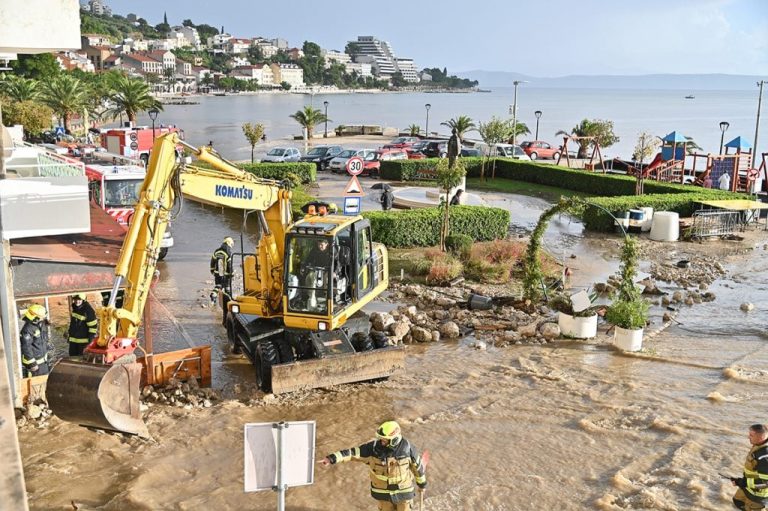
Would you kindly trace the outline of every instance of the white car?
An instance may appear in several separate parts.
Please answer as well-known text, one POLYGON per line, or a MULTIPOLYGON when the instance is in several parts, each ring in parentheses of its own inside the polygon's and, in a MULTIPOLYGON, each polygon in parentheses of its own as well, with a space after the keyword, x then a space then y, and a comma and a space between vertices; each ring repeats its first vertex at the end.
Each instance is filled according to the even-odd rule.
POLYGON ((369 149, 348 149, 343 151, 337 156, 330 160, 328 167, 333 173, 342 173, 346 172, 346 164, 349 159, 356 156, 364 160, 368 158, 370 154, 375 153, 375 150, 369 149))
POLYGON ((493 149, 491 152, 485 143, 478 143, 473 148, 479 150, 482 155, 488 155, 492 156, 510 158, 520 160, 530 161, 531 159, 525 152, 520 145, 516 145, 501 143, 493 144, 493 149))
POLYGON ((301 154, 297 148, 284 148, 278 147, 270 150, 261 161, 263 162, 297 162, 301 159, 301 154))

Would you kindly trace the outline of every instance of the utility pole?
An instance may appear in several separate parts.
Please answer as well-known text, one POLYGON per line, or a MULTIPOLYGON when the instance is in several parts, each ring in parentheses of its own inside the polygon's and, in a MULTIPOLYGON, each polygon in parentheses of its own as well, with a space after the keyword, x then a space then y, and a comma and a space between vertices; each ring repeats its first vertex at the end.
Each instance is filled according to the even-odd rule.
POLYGON ((512 112, 513 116, 513 133, 512 144, 515 145, 516 143, 516 122, 517 100, 517 89, 519 84, 523 83, 527 83, 527 81, 521 80, 516 80, 513 82, 514 86, 514 95, 512 112))
MULTIPOLYGON (((761 110, 761 106, 763 87, 765 80, 762 80, 756 83, 759 88, 759 95, 757 112, 756 121, 755 132, 753 140, 753 150, 754 152, 753 159, 756 159, 758 155, 758 137, 760 118, 761 110)), ((753 161, 754 166, 755 161, 753 161)))

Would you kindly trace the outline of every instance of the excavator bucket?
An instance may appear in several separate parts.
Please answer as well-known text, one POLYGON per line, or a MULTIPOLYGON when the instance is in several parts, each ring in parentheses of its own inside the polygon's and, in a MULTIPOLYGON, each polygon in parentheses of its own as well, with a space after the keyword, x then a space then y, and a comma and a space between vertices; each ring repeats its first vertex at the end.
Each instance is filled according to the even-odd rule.
POLYGON ((385 378, 404 371, 405 367, 405 349, 401 347, 390 347, 363 352, 346 354, 271 366, 272 392, 278 394, 305 389, 325 387, 341 384, 385 378))
POLYGON ((54 414, 63 420, 86 426, 138 435, 142 437, 149 437, 149 431, 141 418, 139 406, 139 393, 142 365, 138 363, 131 363, 107 365, 80 362, 63 359, 55 365, 48 378, 46 397, 49 406, 54 414))

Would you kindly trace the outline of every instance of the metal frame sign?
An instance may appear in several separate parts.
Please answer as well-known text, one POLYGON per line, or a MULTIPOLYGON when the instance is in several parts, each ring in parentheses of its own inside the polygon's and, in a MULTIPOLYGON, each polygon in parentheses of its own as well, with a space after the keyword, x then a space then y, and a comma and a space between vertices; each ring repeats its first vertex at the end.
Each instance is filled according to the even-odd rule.
POLYGON ((286 488, 313 484, 314 477, 315 434, 316 421, 301 421, 299 422, 262 423, 249 423, 244 425, 244 492, 275 490, 279 492, 278 502, 284 494, 286 488))
POLYGON ((343 214, 345 215, 352 216, 360 214, 361 210, 361 196, 349 196, 344 198, 344 205, 343 214))
POLYGON ((352 157, 347 160, 346 165, 346 170, 349 175, 354 176, 360 175, 364 169, 364 163, 361 157, 352 157))

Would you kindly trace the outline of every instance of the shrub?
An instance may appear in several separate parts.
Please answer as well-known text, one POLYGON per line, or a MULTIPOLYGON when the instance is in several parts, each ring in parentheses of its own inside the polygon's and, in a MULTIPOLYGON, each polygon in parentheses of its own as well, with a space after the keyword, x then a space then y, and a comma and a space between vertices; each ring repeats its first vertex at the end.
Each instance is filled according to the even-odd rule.
POLYGON ((494 263, 482 258, 471 258, 464 263, 464 274, 466 278, 483 283, 490 283, 499 284, 509 282, 511 274, 510 264, 494 263))
POLYGON ((632 301, 620 300, 613 302, 606 312, 605 316, 605 320, 610 323, 622 328, 632 330, 644 328, 647 320, 649 305, 647 301, 642 299, 632 301))
MULTIPOLYGON (((371 222, 373 239, 389 247, 435 246, 439 243, 442 212, 439 207, 412 210, 363 212, 363 216, 371 222)), ((506 209, 471 206, 453 206, 451 210, 451 233, 466 235, 477 241, 488 241, 505 237, 509 231, 510 213, 506 209)))
POLYGON ((462 234, 451 234, 446 239, 446 247, 448 251, 464 260, 468 258, 471 252, 474 241, 472 237, 462 234))
POLYGON ((451 256, 447 255, 443 253, 443 257, 434 259, 431 265, 428 273, 426 279, 429 284, 445 284, 460 275, 462 271, 462 266, 461 262, 451 256))
MULTIPOLYGON (((396 160, 382 161, 380 169, 382 179, 400 181, 435 180, 438 158, 429 158, 418 160, 396 160)), ((461 159, 468 174, 472 171, 479 168, 483 158, 469 157, 461 159)))
POLYGON ((316 181, 316 166, 314 163, 294 162, 288 163, 265 163, 243 164, 238 164, 238 167, 251 173, 259 177, 270 179, 280 180, 287 179, 291 173, 299 177, 301 183, 306 184, 311 183, 316 181))

